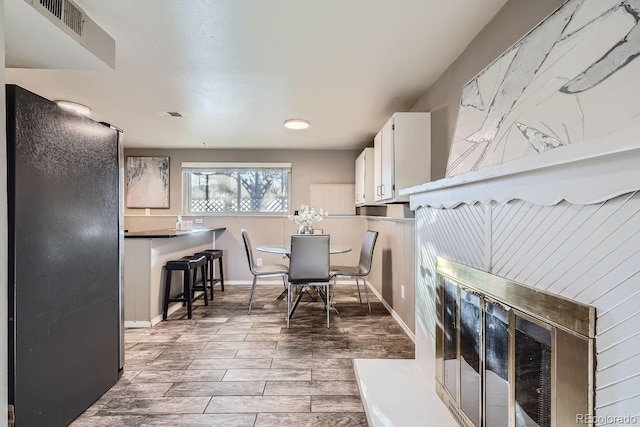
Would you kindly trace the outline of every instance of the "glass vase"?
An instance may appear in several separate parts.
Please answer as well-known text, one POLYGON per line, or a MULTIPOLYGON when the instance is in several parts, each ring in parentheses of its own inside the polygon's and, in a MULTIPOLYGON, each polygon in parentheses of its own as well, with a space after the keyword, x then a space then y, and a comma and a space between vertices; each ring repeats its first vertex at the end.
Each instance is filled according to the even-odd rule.
POLYGON ((313 234, 313 230, 312 226, 308 225, 310 226, 301 225, 298 230, 298 234, 313 234))

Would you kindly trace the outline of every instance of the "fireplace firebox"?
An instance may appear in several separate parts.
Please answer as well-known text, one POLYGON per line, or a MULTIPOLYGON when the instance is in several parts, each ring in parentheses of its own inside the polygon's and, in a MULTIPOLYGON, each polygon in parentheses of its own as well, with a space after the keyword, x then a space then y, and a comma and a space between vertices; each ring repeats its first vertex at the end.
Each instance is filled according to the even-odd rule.
POLYGON ((594 384, 595 308, 498 277, 494 275, 441 258, 437 258, 438 286, 438 319, 436 331, 436 391, 461 426, 492 427, 557 427, 571 425, 590 425, 586 422, 594 412, 594 384))

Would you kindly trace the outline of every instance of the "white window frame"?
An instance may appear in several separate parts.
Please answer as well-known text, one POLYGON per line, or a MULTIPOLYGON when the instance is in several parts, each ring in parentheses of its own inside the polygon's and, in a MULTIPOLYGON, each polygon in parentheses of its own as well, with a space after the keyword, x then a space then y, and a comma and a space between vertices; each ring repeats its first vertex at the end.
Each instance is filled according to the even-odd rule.
POLYGON ((287 173, 287 209, 291 210, 291 192, 292 182, 291 163, 285 162, 181 162, 182 188, 182 214, 192 216, 219 216, 238 215, 259 216, 276 215, 280 216, 289 214, 286 212, 244 212, 234 211, 212 212, 191 212, 191 202, 190 173, 215 170, 254 170, 258 169, 269 170, 279 169, 287 173))

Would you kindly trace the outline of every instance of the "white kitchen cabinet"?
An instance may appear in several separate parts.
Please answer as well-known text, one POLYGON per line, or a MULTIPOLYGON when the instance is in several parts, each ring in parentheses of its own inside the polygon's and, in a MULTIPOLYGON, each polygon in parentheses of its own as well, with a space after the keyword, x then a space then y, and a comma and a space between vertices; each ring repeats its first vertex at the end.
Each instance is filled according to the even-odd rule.
POLYGON ((399 190, 421 184, 431 180, 431 132, 430 113, 422 112, 403 112, 394 113, 374 139, 374 167, 375 171, 374 188, 374 201, 379 203, 409 202, 409 196, 399 196, 399 190))
POLYGON ((374 196, 375 192, 374 185, 374 147, 366 147, 361 153, 356 160, 355 165, 355 205, 360 206, 371 205, 375 204, 374 196))

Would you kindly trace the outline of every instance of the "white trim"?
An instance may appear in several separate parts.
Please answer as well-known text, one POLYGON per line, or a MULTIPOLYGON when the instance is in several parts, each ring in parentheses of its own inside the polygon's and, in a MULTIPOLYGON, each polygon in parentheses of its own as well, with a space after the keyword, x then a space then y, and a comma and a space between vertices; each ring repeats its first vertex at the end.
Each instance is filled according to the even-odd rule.
POLYGON ((142 328, 150 328, 152 325, 152 323, 148 321, 125 321, 123 326, 127 329, 142 328))
POLYGON ((290 162, 182 162, 181 165, 182 169, 213 169, 217 168, 222 169, 251 169, 255 168, 274 169, 291 169, 292 165, 290 162))
POLYGON ((411 209, 429 206, 436 208, 452 208, 464 203, 468 204, 481 203, 492 201, 502 202, 517 199, 540 205, 548 206, 556 204, 563 200, 579 205, 598 203, 640 189, 640 142, 626 143, 626 144, 604 138, 594 142, 577 144, 556 149, 537 155, 514 160, 503 164, 492 166, 403 190, 401 194, 411 194, 411 209), (604 142, 612 144, 603 150, 604 142))
POLYGON ((383 305, 405 332, 409 337, 415 345, 415 335, 388 303, 384 300, 381 294, 369 283, 365 280, 365 285, 373 292, 383 305))
MULTIPOLYGON (((125 321, 124 328, 148 328, 152 327, 162 321, 163 316, 161 312, 161 314, 152 319, 151 322, 147 321, 125 321)), ((168 315, 169 315, 180 309, 182 306, 182 304, 177 302, 169 305, 168 311, 168 315)))

